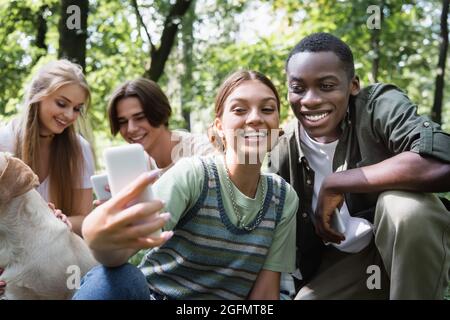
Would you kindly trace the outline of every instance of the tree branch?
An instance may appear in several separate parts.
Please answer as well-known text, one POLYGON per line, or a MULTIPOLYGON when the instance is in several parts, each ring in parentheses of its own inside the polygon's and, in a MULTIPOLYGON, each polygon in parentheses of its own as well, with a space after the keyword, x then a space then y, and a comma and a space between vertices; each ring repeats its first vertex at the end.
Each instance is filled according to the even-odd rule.
POLYGON ((137 0, 131 0, 131 2, 134 8, 135 12, 136 15, 139 22, 142 26, 144 29, 151 47, 151 52, 154 52, 156 49, 152 41, 151 37, 140 13, 138 3, 137 5, 137 0))
POLYGON ((47 22, 45 18, 45 14, 46 10, 50 7, 48 5, 44 5, 39 8, 37 20, 37 33, 36 40, 35 42, 37 47, 43 49, 47 51, 46 39, 47 29, 47 22))
POLYGON ((441 41, 440 45, 438 63, 438 71, 435 80, 435 87, 434 100, 432 108, 431 116, 432 120, 438 123, 442 124, 442 109, 444 94, 444 84, 447 54, 449 42, 448 37, 449 34, 447 21, 449 12, 450 0, 442 0, 442 10, 440 24, 441 41))
POLYGON ((151 65, 149 70, 148 75, 152 80, 157 81, 163 73, 164 67, 173 45, 175 40, 176 34, 182 18, 188 10, 193 0, 177 0, 175 4, 171 6, 169 13, 164 23, 164 27, 163 32, 161 38, 161 42, 160 47, 156 50, 151 52, 151 65))

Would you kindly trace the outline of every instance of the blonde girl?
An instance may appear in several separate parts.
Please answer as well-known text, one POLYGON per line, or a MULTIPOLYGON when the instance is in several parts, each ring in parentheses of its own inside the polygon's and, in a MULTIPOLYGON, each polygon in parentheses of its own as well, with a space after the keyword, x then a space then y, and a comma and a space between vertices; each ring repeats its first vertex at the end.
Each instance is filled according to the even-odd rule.
POLYGON ((89 143, 76 131, 76 123, 85 112, 90 100, 90 91, 82 71, 79 66, 66 60, 57 60, 44 65, 33 78, 26 96, 23 113, 0 130, 0 151, 8 151, 24 161, 38 175, 40 183, 38 190, 40 194, 68 217, 74 232, 81 234, 81 225, 84 218, 92 209, 92 190, 89 178, 94 172, 94 158, 89 143))

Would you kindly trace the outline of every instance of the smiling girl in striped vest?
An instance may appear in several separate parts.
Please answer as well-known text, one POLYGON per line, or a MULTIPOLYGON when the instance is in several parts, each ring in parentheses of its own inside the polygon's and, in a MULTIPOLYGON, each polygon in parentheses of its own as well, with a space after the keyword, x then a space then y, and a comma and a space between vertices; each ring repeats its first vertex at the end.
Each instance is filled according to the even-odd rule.
MULTIPOLYGON (((211 140, 224 153, 219 156, 185 158, 180 160, 157 181, 153 187, 157 197, 165 202, 165 210, 171 214, 163 214, 166 219, 165 230, 172 230, 170 239, 161 246, 149 250, 139 266, 145 277, 135 268, 128 264, 115 268, 98 267, 88 274, 76 298, 81 299, 233 299, 279 299, 281 272, 294 272, 295 260, 295 215, 298 205, 298 198, 294 190, 278 175, 261 173, 261 167, 264 156, 278 140, 280 102, 278 94, 272 82, 263 74, 253 71, 238 71, 229 76, 222 85, 216 98, 216 117, 210 133, 211 140), (107 286, 97 284, 108 282, 107 286)), ((118 259, 113 264, 109 261, 109 266, 123 264, 125 259, 118 259)), ((88 236, 88 242, 92 242, 92 237, 88 236)))

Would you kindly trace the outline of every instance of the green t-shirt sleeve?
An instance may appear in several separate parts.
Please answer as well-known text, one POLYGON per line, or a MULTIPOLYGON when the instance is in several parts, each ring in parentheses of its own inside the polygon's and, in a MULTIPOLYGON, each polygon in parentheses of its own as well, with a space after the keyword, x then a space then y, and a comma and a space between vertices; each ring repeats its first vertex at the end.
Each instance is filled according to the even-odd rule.
POLYGON ((160 177, 153 186, 153 190, 156 198, 160 199, 165 202, 165 206, 163 210, 171 213, 171 218, 165 225, 164 230, 172 230, 177 224, 180 219, 189 209, 193 207, 201 195, 204 179, 203 167, 201 161, 197 158, 182 158, 171 168, 160 177))
POLYGON ((263 269, 279 272, 295 272, 296 238, 296 213, 299 205, 299 201, 296 191, 288 184, 286 184, 287 188, 282 216, 276 228, 272 244, 263 267, 263 269))

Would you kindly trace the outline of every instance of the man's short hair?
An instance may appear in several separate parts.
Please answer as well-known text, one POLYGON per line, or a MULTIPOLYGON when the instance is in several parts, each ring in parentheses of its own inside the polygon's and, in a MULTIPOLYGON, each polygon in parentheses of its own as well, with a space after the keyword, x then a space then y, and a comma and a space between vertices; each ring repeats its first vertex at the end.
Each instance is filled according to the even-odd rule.
POLYGON ((325 52, 330 51, 336 54, 343 64, 344 68, 350 79, 354 77, 355 73, 353 54, 349 46, 344 42, 340 39, 333 35, 328 33, 321 32, 312 34, 302 39, 291 51, 286 61, 286 70, 291 57, 298 53, 303 52, 325 52))

